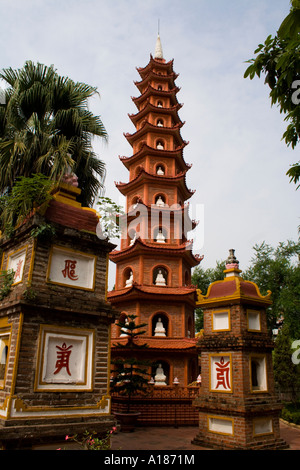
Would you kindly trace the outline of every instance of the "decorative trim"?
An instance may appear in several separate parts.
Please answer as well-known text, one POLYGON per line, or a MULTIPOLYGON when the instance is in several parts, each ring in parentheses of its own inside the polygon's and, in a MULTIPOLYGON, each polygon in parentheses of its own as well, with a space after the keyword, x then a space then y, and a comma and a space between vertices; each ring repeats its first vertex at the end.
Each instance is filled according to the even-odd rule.
POLYGON ((34 418, 32 417, 40 418, 45 417, 52 418, 67 417, 71 416, 76 417, 82 417, 100 415, 110 415, 111 397, 108 395, 103 395, 101 399, 94 405, 86 406, 63 407, 39 406, 33 406, 29 405, 22 399, 17 396, 12 397, 11 409, 11 413, 10 417, 13 419, 28 418, 34 418))

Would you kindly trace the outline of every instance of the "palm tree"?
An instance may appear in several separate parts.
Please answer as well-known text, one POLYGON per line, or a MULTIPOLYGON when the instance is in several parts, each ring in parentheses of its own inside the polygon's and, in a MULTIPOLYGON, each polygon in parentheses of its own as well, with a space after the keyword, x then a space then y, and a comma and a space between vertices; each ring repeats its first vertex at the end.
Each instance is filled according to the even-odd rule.
POLYGON ((0 192, 10 191, 18 177, 23 176, 27 177, 37 173, 44 174, 54 181, 59 181, 68 170, 77 174, 79 186, 82 190, 81 201, 84 205, 90 206, 101 187, 105 169, 103 161, 99 160, 92 148, 92 138, 97 137, 107 141, 107 134, 100 117, 92 114, 88 108, 88 99, 98 93, 96 88, 83 83, 76 83, 67 77, 59 76, 53 66, 49 67, 39 63, 35 64, 28 60, 21 69, 14 70, 10 68, 1 70, 0 77, 5 83, 7 87, 5 91, 5 104, 0 106, 0 192))

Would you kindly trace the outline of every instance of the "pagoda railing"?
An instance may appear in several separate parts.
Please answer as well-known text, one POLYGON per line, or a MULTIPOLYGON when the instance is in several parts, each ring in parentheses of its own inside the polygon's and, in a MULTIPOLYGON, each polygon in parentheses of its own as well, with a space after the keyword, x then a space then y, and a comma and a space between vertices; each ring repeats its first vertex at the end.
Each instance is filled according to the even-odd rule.
MULTIPOLYGON (((167 386, 163 387, 154 386, 150 386, 146 393, 135 394, 131 399, 131 411, 137 411, 141 413, 139 420, 139 425, 148 426, 183 426, 189 425, 198 426, 198 412, 193 406, 193 402, 199 395, 200 391, 200 387, 171 387, 167 386)), ((112 395, 112 413, 117 412, 125 412, 127 404, 127 397, 114 392, 112 395)))

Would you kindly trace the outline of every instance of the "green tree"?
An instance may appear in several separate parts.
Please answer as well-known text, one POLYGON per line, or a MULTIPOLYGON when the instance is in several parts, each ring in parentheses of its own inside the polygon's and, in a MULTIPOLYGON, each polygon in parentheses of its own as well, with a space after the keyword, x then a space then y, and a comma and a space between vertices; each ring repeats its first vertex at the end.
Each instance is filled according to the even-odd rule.
POLYGON ((10 192, 0 196, 0 231, 8 237, 11 237, 16 226, 20 223, 31 213, 33 209, 38 208, 49 203, 52 197, 50 193, 52 186, 50 179, 43 175, 37 174, 27 178, 25 177, 18 177, 10 192))
POLYGON ((29 177, 36 173, 41 173, 55 181, 59 181, 65 173, 72 172, 77 175, 79 185, 82 191, 81 202, 88 206, 92 204, 94 199, 102 185, 101 180, 104 176, 105 164, 97 157, 92 148, 92 138, 97 137, 106 140, 107 134, 99 116, 95 116, 88 108, 88 100, 98 92, 96 88, 83 83, 76 83, 67 77, 59 76, 53 66, 48 67, 42 64, 27 61, 21 69, 14 70, 10 68, 1 70, 0 77, 6 85, 4 103, 0 104, 0 192, 9 192, 15 183, 16 179, 21 176, 29 177))
MULTIPOLYGON (((279 107, 280 113, 286 114, 284 120, 289 123, 282 137, 288 146, 295 147, 299 141, 300 135, 300 41, 300 0, 291 0, 291 5, 290 12, 281 24, 275 36, 269 35, 263 44, 259 44, 254 53, 257 57, 246 61, 252 64, 246 70, 244 76, 252 79, 256 76, 260 77, 262 73, 265 75, 265 83, 268 84, 271 90, 269 95, 271 99, 271 104, 279 107)), ((298 183, 300 179, 300 160, 297 163, 293 164, 287 172, 291 182, 298 183)))
POLYGON ((274 377, 275 381, 279 386, 283 390, 290 389, 292 392, 293 401, 296 401, 296 392, 299 387, 300 383, 300 373, 299 366, 293 363, 292 358, 292 348, 289 329, 288 325, 285 324, 279 333, 277 337, 275 342, 275 346, 273 354, 273 359, 274 377))
POLYGON ((264 242, 259 245, 257 243, 253 248, 255 253, 251 260, 250 266, 242 274, 243 278, 255 282, 264 296, 269 289, 272 293, 272 304, 267 311, 268 315, 268 321, 270 328, 274 327, 277 318, 281 315, 284 317, 284 321, 289 327, 295 338, 300 337, 300 266, 299 262, 300 250, 300 242, 287 241, 286 243, 279 243, 277 248, 272 247, 264 242))
MULTIPOLYGON (((224 279, 225 261, 216 261, 216 268, 211 268, 203 269, 202 265, 195 268, 192 274, 192 284, 196 286, 202 293, 206 294, 208 289, 209 285, 213 282, 224 279)), ((203 327, 203 310, 200 308, 195 308, 195 325, 196 331, 200 331, 203 327)))
POLYGON ((136 324, 137 315, 128 315, 127 317, 117 323, 117 324, 127 336, 127 340, 125 344, 119 342, 113 345, 122 351, 122 357, 111 361, 115 367, 112 371, 113 374, 111 384, 111 388, 113 392, 117 392, 127 396, 127 413, 130 413, 131 409, 131 397, 138 392, 146 392, 149 378, 148 367, 152 364, 147 361, 138 358, 140 350, 148 347, 147 343, 139 344, 135 341, 146 332, 142 329, 147 325, 144 323, 140 324, 136 324))

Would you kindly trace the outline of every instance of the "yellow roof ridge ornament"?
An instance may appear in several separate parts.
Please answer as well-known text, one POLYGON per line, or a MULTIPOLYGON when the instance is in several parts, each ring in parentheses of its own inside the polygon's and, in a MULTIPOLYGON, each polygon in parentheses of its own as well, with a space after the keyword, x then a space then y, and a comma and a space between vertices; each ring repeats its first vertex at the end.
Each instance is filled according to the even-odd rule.
POLYGON ((271 292, 269 289, 266 295, 262 295, 256 283, 252 281, 244 280, 240 275, 241 271, 239 268, 239 263, 234 254, 235 250, 230 249, 228 258, 226 261, 226 268, 223 272, 225 273, 225 278, 222 280, 215 281, 210 284, 205 295, 202 293, 201 289, 196 289, 197 297, 197 305, 201 306, 202 305, 217 302, 217 303, 232 300, 238 300, 240 299, 261 302, 265 304, 271 304, 271 292))

